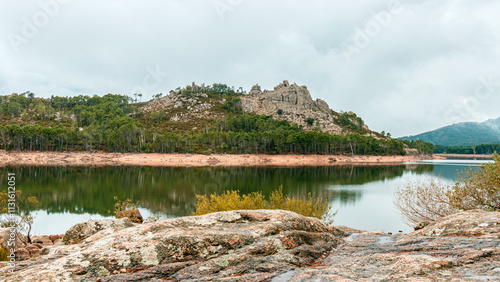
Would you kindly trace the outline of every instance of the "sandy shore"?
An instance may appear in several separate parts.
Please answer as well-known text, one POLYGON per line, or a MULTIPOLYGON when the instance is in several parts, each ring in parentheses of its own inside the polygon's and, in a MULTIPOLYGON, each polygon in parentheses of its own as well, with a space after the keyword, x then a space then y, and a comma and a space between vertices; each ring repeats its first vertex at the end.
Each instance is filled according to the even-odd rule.
POLYGON ((432 156, 351 156, 329 155, 245 155, 215 154, 209 155, 187 154, 151 154, 113 153, 61 152, 10 152, 0 151, 0 166, 34 165, 47 166, 86 166, 90 165, 103 166, 142 166, 177 167, 236 166, 325 166, 349 164, 396 164, 404 162, 435 158, 432 156))
POLYGON ((450 158, 459 158, 472 159, 470 158, 477 159, 492 159, 492 155, 486 154, 435 154, 434 156, 445 159, 450 158))

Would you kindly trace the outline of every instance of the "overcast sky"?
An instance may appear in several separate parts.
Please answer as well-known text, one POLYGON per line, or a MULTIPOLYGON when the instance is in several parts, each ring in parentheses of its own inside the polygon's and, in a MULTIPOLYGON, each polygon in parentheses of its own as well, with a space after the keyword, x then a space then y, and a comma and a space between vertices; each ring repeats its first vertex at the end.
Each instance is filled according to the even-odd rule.
POLYGON ((355 111, 373 130, 390 132, 395 137, 419 133, 460 121, 482 121, 500 116, 500 1, 472 1, 446 0, 412 1, 360 0, 348 1, 326 0, 141 0, 40 0, 2 1, 0 8, 0 95, 32 91, 39 97, 85 95, 113 93, 125 94, 142 93, 145 100, 157 93, 164 93, 195 81, 199 84, 219 82, 249 90, 256 82, 269 90, 285 79, 308 87, 313 98, 322 98, 336 111, 355 111))

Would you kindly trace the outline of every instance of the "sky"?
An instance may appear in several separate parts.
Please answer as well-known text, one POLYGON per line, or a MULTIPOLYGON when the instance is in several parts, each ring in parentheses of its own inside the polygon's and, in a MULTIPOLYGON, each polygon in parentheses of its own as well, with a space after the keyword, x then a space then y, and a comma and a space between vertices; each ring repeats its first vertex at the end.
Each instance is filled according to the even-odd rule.
POLYGON ((500 8, 500 1, 423 0, 419 1, 355 0, 349 1, 327 0, 118 0, 26 0, 22 1, 2 1, 0 12, 0 95, 30 91, 38 97, 85 95, 125 94, 142 93, 144 101, 159 93, 166 93, 175 88, 196 83, 223 83, 248 90, 257 83, 265 89, 271 89, 284 80, 307 86, 313 98, 322 98, 336 111, 354 111, 372 130, 389 132, 394 137, 417 134, 461 121, 480 121, 500 117, 500 8))

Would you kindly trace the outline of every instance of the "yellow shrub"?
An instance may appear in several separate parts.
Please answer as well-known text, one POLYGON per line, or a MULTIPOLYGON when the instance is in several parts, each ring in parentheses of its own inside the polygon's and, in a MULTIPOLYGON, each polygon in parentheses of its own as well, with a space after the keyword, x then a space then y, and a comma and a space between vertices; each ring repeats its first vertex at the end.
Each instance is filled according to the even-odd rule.
POLYGON ((10 260, 8 258, 8 251, 2 247, 0 245, 0 261, 6 261, 10 260))
POLYGON ((201 215, 216 212, 222 211, 237 210, 247 210, 264 209, 267 203, 264 197, 261 192, 253 192, 247 195, 240 195, 238 191, 234 191, 232 190, 223 192, 222 195, 211 194, 209 199, 206 195, 196 195, 197 199, 198 199, 196 208, 196 212, 193 213, 193 215, 201 215))
POLYGON ((312 197, 310 192, 307 197, 297 198, 284 197, 281 186, 276 190, 271 192, 268 203, 261 192, 253 192, 249 194, 240 195, 239 191, 224 191, 221 195, 213 194, 208 197, 205 195, 197 195, 197 202, 196 211, 191 215, 201 215, 215 212, 237 210, 279 209, 292 211, 305 216, 314 217, 325 220, 333 221, 332 219, 336 212, 330 213, 330 206, 326 199, 312 197))

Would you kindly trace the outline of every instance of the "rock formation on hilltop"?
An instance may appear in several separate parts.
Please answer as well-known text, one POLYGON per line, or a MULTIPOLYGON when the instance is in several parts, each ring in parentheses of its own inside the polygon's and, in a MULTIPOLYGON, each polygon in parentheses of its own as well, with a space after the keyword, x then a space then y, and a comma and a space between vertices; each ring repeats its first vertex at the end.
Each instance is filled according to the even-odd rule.
POLYGON ((337 120, 338 115, 330 109, 327 103, 320 99, 313 100, 306 86, 298 86, 296 83, 292 84, 285 80, 277 86, 271 91, 266 90, 262 91, 259 85, 255 85, 250 92, 248 96, 245 96, 241 99, 243 111, 247 113, 252 113, 272 116, 276 119, 285 120, 306 127, 308 126, 306 119, 310 118, 314 119, 314 128, 318 128, 322 131, 337 135, 342 133, 342 128, 334 122, 337 120))

